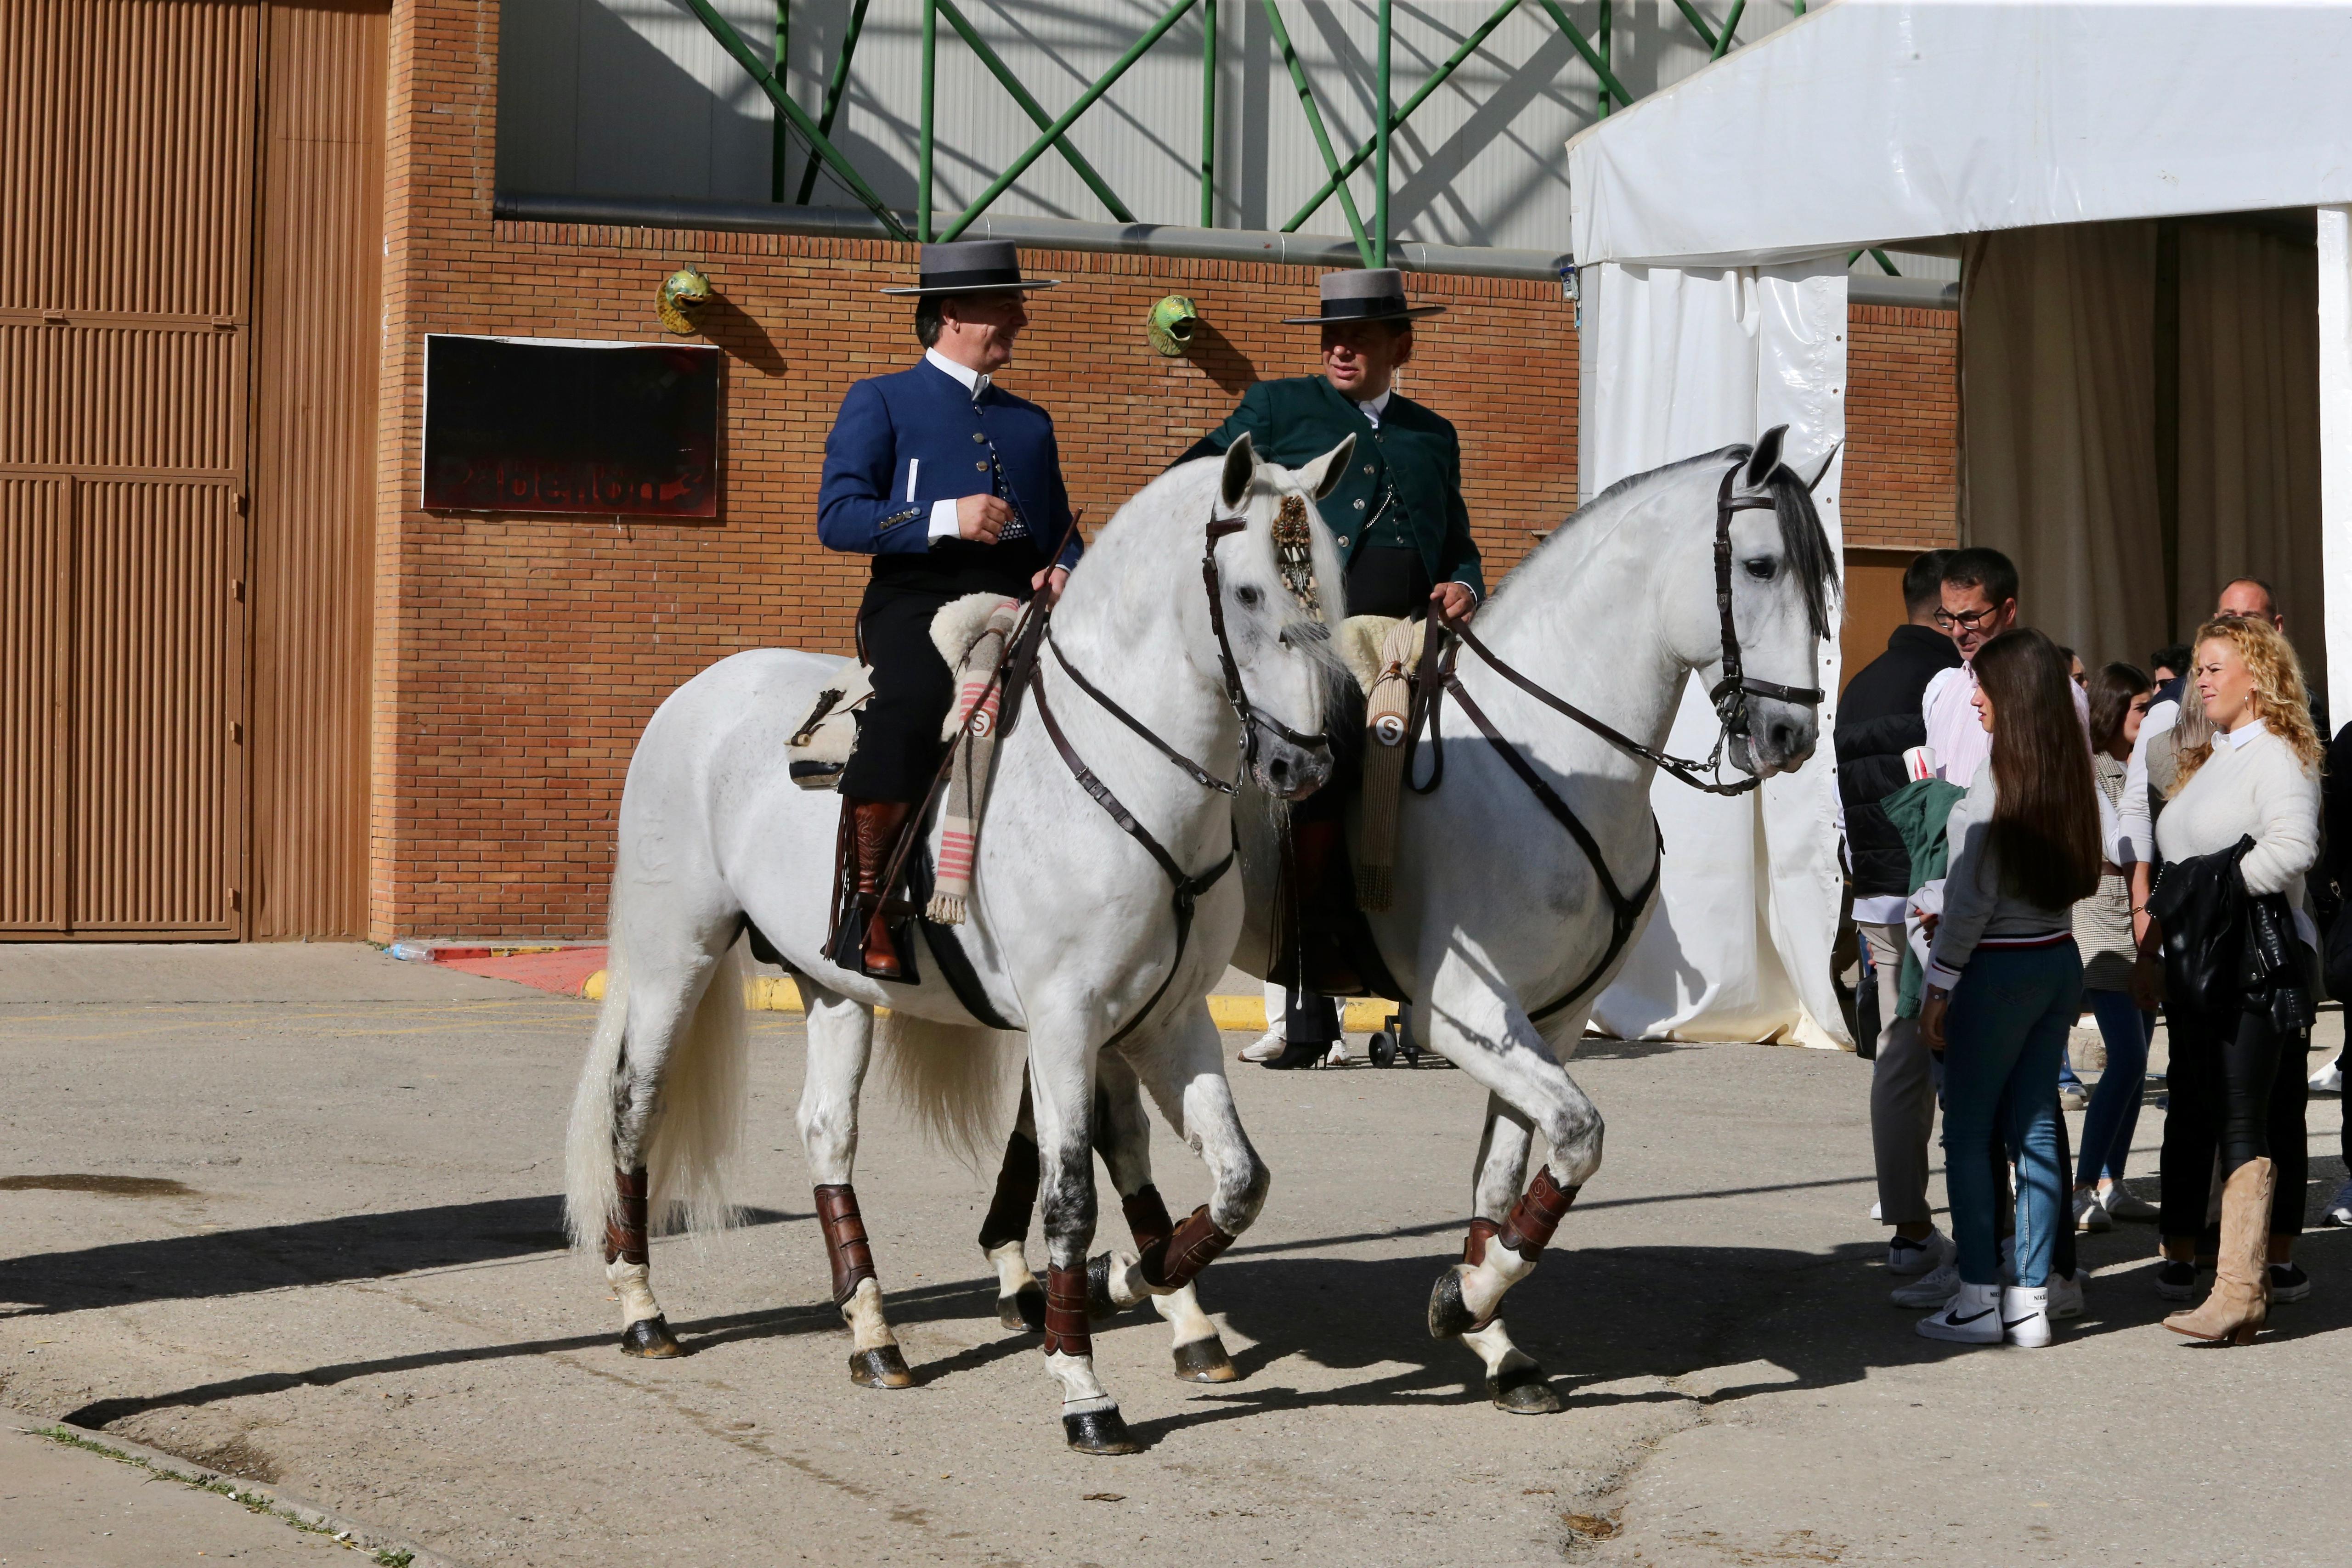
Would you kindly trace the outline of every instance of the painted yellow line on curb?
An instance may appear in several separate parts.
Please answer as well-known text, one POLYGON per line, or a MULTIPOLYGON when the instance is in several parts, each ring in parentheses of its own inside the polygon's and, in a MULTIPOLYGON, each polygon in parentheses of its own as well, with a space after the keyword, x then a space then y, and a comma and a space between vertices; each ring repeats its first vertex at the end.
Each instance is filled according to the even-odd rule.
MULTIPOLYGON (((1262 996, 1213 996, 1208 998, 1212 1019, 1221 1030, 1263 1031, 1268 1026, 1262 996)), ((791 977, 753 977, 745 980, 745 1006, 755 1011, 804 1012, 804 1005, 791 977)), ((1383 998, 1362 998, 1348 1001, 1342 1021, 1343 1030, 1354 1032, 1377 1032, 1396 1011, 1396 1004, 1383 998)), ((607 971, 598 970, 584 982, 580 994, 588 1000, 602 1001, 606 990, 607 971)))

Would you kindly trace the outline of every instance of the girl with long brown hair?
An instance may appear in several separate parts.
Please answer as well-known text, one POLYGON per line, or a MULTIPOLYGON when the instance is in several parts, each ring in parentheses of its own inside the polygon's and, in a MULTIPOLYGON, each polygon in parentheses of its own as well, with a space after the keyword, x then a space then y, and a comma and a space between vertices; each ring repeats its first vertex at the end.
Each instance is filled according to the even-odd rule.
POLYGON ((1948 820, 1948 865, 1919 1027, 1930 1048, 1944 1053, 1944 1141, 1960 1287, 1945 1307, 1918 1325, 1922 1335, 1961 1343, 2041 1345, 2049 1343, 2049 1283, 2058 1228, 2072 1225, 2057 1102, 2058 1073, 2068 1030, 2081 1012, 2084 968, 2072 933, 2071 906, 2097 889, 2103 851, 2090 752, 2075 710, 2068 661, 2042 632, 2020 629, 1989 641, 1975 657, 1979 720, 1993 737, 1990 758, 1948 820), (1986 1153, 1999 1136, 2016 1155, 2015 1286, 2001 1287, 1996 1229, 1997 1178, 1986 1153))

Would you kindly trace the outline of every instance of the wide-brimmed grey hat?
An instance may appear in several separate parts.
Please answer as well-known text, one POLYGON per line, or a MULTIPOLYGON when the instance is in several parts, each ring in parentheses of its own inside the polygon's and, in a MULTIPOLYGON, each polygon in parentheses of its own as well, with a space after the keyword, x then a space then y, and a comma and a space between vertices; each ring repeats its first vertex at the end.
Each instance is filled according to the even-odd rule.
POLYGON ((1056 287, 1059 280, 1024 278, 1021 274, 1016 246, 1010 241, 982 240, 930 244, 921 246, 919 286, 882 288, 882 294, 897 296, 939 296, 953 294, 1056 287))
POLYGON ((1405 295, 1400 269, 1374 268, 1328 273, 1319 279, 1320 314, 1283 319, 1288 324, 1321 324, 1384 319, 1414 319, 1444 311, 1444 305, 1411 307, 1405 295))

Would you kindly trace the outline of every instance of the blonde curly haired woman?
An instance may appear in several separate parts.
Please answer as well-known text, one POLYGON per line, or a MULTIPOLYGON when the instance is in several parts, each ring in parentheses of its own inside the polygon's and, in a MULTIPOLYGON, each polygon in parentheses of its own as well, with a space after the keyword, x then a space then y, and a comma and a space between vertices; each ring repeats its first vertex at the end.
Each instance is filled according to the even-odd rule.
MULTIPOLYGON (((2170 1026, 2169 1103, 2163 1155, 2163 1228, 2168 1270, 2179 1270, 2192 1256, 2207 1205, 2211 1152, 2218 1144, 2224 1183, 2221 1239, 2212 1290, 2201 1307, 2168 1316, 2165 1326, 2193 1337, 2249 1343, 2273 1299, 2297 1299, 2310 1288, 2290 1254, 2302 1225, 2307 1165, 2304 1071, 2308 1031, 2282 1030, 2273 1012, 2248 998, 2236 1010, 2201 1014, 2175 999, 2167 1015, 2170 1026)), ((2189 680, 2214 733, 2180 754, 2179 781, 2157 827, 2158 848, 2168 863, 2229 851, 2247 838, 2253 841, 2237 865, 2246 895, 2282 894, 2292 912, 2300 946, 2316 950, 2316 936, 2304 910, 2304 873, 2315 861, 2319 841, 2321 744, 2312 724, 2299 662, 2287 640, 2265 621, 2225 615, 2199 628, 2189 680)), ((2152 929, 2140 947, 2139 988, 2151 991, 2161 933, 2152 929)), ((2315 969, 2315 956, 2303 953, 2305 974, 2315 969)))

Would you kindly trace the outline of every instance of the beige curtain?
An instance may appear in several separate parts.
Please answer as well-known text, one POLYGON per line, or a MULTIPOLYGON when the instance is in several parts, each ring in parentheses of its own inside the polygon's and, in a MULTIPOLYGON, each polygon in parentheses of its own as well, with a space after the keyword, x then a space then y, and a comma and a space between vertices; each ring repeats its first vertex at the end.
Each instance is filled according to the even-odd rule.
POLYGON ((1964 249, 1961 322, 1963 540, 2005 551, 2020 568, 2021 621, 2075 648, 2088 664, 2117 658, 2138 663, 2164 641, 2167 617, 2156 467, 2153 354, 2157 231, 2152 221, 2029 228, 1973 236, 1964 249))
POLYGON ((2178 626, 2185 638, 2210 612, 2222 585, 2238 576, 2260 577, 2273 584, 2292 637, 2315 681, 2324 668, 2324 573, 2321 552, 2316 252, 2311 243, 2270 229, 2188 222, 2179 239, 2180 437, 2178 626))

